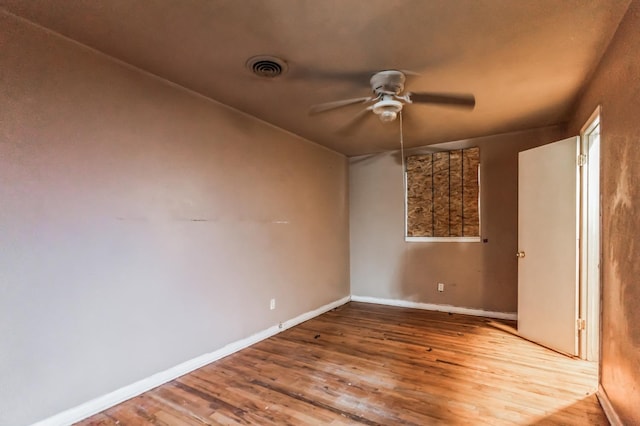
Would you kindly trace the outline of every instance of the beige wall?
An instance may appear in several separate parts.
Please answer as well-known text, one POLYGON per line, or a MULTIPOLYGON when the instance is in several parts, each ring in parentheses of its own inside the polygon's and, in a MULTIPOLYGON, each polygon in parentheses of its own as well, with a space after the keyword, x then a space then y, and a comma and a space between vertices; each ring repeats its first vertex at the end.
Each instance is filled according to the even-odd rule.
POLYGON ((631 5, 588 87, 579 103, 569 128, 569 133, 577 134, 597 105, 601 104, 601 183, 602 205, 602 332, 601 377, 603 386, 615 408, 625 424, 640 424, 640 203, 640 55, 640 2, 636 0, 631 5))
POLYGON ((141 72, 0 12, 0 425, 23 425, 62 411, 348 295, 349 281, 347 162, 346 158, 141 72), (269 298, 277 298, 277 310, 269 311, 269 298))
POLYGON ((352 158, 350 166, 351 266, 351 287, 353 295, 387 298, 427 303, 444 304, 500 312, 515 312, 517 308, 517 264, 515 254, 517 250, 517 168, 519 151, 561 139, 565 129, 553 127, 437 145, 438 150, 479 146, 481 159, 481 233, 488 243, 405 243, 404 238, 404 201, 402 172, 399 152, 352 158), (437 282, 445 282, 445 292, 437 292, 437 282))

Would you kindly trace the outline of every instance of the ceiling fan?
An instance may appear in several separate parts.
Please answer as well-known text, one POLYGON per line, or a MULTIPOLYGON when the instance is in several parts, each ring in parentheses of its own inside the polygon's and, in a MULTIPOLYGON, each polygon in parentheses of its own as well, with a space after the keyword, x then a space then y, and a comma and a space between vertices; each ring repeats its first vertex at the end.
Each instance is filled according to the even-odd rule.
POLYGON ((386 70, 375 73, 370 80, 372 96, 348 99, 325 103, 312 106, 308 112, 312 115, 355 104, 361 103, 370 105, 360 113, 362 117, 370 110, 383 122, 390 122, 395 120, 406 104, 420 103, 427 104, 436 104, 471 109, 475 108, 475 97, 471 94, 460 94, 407 92, 403 94, 406 78, 405 74, 410 73, 397 70, 386 70))

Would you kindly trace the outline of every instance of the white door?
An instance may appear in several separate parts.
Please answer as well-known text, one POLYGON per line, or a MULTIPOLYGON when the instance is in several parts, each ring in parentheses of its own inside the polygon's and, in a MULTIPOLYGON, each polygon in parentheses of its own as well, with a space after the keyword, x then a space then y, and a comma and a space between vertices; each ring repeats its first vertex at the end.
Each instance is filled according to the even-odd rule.
POLYGON ((578 308, 578 214, 579 196, 577 159, 579 153, 578 136, 519 153, 518 240, 518 333, 524 337, 548 347, 572 355, 578 355, 578 332, 577 328, 578 308))

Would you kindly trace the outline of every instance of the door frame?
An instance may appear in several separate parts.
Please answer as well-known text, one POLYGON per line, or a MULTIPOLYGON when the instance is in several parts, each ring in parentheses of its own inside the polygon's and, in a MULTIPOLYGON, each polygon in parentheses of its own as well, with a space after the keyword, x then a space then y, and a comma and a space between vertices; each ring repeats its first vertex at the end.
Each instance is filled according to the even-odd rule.
POLYGON ((601 170, 599 156, 593 160, 589 158, 590 140, 589 136, 597 129, 601 129, 601 108, 599 105, 590 116, 583 126, 580 132, 580 152, 586 160, 580 172, 580 235, 579 258, 580 265, 579 272, 579 316, 584 322, 586 329, 579 330, 579 354, 580 358, 592 361, 599 360, 601 352, 601 294, 602 270, 600 267, 597 274, 597 282, 588 281, 589 269, 601 265, 602 253, 601 244, 602 223, 600 189, 597 193, 597 201, 589 198, 589 169, 597 168, 599 175, 601 170), (597 245, 597 255, 590 253, 589 246, 594 243, 588 226, 589 212, 593 213, 596 208, 598 216, 597 245))

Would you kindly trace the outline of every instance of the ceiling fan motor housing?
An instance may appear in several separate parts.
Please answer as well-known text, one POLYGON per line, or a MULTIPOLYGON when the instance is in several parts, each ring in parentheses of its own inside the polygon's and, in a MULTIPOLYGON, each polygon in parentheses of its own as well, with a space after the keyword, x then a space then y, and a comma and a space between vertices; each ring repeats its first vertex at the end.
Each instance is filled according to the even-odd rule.
POLYGON ((406 80, 405 76, 402 72, 395 70, 388 70, 386 71, 382 71, 375 74, 371 77, 370 82, 373 91, 376 95, 389 94, 400 94, 404 89, 405 80, 406 80))

